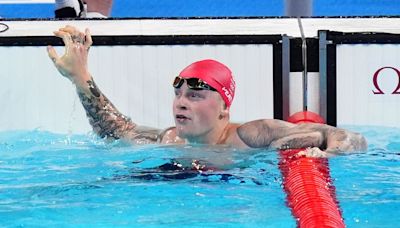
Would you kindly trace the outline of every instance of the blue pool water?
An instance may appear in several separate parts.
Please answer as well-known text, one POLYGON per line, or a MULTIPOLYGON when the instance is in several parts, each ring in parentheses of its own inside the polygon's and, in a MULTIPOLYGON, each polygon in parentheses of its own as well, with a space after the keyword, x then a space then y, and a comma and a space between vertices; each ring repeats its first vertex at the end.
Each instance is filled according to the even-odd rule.
MULTIPOLYGON (((286 204, 276 150, 253 150, 241 151, 222 147, 170 146, 132 146, 117 144, 107 144, 91 135, 62 135, 36 130, 26 131, 0 132, 0 227, 90 227, 133 226, 156 227, 160 226, 173 227, 296 227, 296 222, 286 204), (160 170, 160 166, 176 161, 186 167, 195 158, 210 167, 218 167, 218 171, 206 171, 199 174, 186 170, 160 170)), ((397 227, 400 222, 398 215, 400 208, 400 136, 397 128, 348 127, 364 134, 369 142, 369 152, 329 158, 331 174, 345 222, 348 227, 397 227)))

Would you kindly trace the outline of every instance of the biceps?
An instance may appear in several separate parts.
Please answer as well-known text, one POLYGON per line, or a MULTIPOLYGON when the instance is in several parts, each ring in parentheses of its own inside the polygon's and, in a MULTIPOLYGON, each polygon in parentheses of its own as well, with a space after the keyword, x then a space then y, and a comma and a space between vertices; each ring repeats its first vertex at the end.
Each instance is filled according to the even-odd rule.
POLYGON ((252 121, 244 124, 237 128, 237 133, 239 137, 246 145, 250 147, 257 148, 268 147, 271 143, 273 139, 272 130, 270 126, 263 120, 255 120, 257 121, 252 121))

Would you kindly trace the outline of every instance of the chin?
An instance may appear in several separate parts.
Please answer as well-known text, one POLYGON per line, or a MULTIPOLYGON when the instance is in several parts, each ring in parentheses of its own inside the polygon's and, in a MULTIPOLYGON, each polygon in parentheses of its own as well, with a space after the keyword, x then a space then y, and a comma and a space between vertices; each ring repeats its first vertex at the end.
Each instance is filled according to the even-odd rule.
POLYGON ((188 132, 180 130, 177 130, 177 136, 184 139, 190 137, 191 134, 188 132))
POLYGON ((183 139, 185 139, 193 137, 194 134, 190 130, 184 129, 177 127, 176 129, 177 136, 183 139))
POLYGON ((184 130, 186 129, 182 129, 182 126, 176 125, 176 132, 177 136, 182 137, 184 136, 186 131, 184 130))

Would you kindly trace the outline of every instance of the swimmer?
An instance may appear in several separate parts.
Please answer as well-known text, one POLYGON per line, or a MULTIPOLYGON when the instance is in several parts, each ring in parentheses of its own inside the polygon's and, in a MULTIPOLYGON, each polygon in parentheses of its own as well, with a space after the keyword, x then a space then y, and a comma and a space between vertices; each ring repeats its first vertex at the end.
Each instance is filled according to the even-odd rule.
POLYGON ((62 56, 58 55, 53 47, 48 46, 48 55, 60 73, 72 82, 76 87, 78 95, 93 129, 99 136, 108 140, 122 140, 137 144, 153 143, 168 144, 193 144, 224 145, 239 148, 270 148, 279 149, 302 148, 319 148, 308 150, 310 156, 325 157, 336 154, 354 151, 362 151, 367 149, 367 142, 361 134, 323 124, 312 123, 306 124, 294 124, 280 120, 272 119, 260 119, 241 124, 230 122, 230 108, 234 98, 236 85, 230 69, 222 63, 211 59, 200 60, 191 64, 182 70, 172 81, 172 87, 175 95, 172 107, 175 126, 163 130, 139 126, 129 118, 123 115, 99 89, 88 69, 88 53, 92 44, 92 38, 88 29, 82 32, 71 26, 67 26, 54 32, 55 36, 62 38, 65 45, 65 52, 62 56))

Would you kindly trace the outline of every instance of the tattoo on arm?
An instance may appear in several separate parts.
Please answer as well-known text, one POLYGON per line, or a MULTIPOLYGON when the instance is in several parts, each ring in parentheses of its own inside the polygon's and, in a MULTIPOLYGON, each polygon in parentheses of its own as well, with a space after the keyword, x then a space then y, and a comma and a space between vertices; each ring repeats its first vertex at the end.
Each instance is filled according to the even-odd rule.
POLYGON ((250 147, 256 148, 271 147, 278 149, 291 149, 298 148, 315 147, 332 152, 357 151, 366 150, 367 146, 365 138, 360 134, 337 128, 323 124, 304 124, 294 125, 283 121, 275 120, 256 120, 244 124, 237 128, 237 134, 242 141, 250 147))
POLYGON ((100 91, 92 79, 87 82, 90 93, 86 93, 78 89, 78 95, 85 110, 90 123, 92 125, 93 129, 101 138, 114 139, 126 139, 135 143, 143 144, 146 143, 156 143, 159 139, 159 130, 147 128, 140 128, 127 117, 120 113, 108 99, 100 91))
POLYGON ((278 139, 272 143, 271 144, 272 147, 278 149, 294 149, 312 147, 317 147, 323 150, 326 146, 325 145, 324 139, 321 133, 319 132, 310 132, 308 133, 294 134, 278 139))
POLYGON ((312 131, 300 129, 276 122, 254 121, 256 122, 250 122, 239 127, 237 131, 239 136, 242 140, 245 143, 249 146, 255 148, 264 148, 269 147, 277 149, 291 149, 295 148, 316 147, 324 147, 324 141, 323 134, 317 131, 312 131))
POLYGON ((346 152, 353 151, 363 151, 367 149, 367 142, 363 136, 361 134, 353 132, 350 132, 342 129, 330 128, 327 132, 327 151, 334 153, 346 152))
POLYGON ((237 128, 237 132, 239 137, 244 143, 250 147, 257 148, 269 147, 271 143, 274 139, 275 137, 273 134, 273 130, 265 120, 255 120, 257 121, 252 121, 244 124, 237 128))

